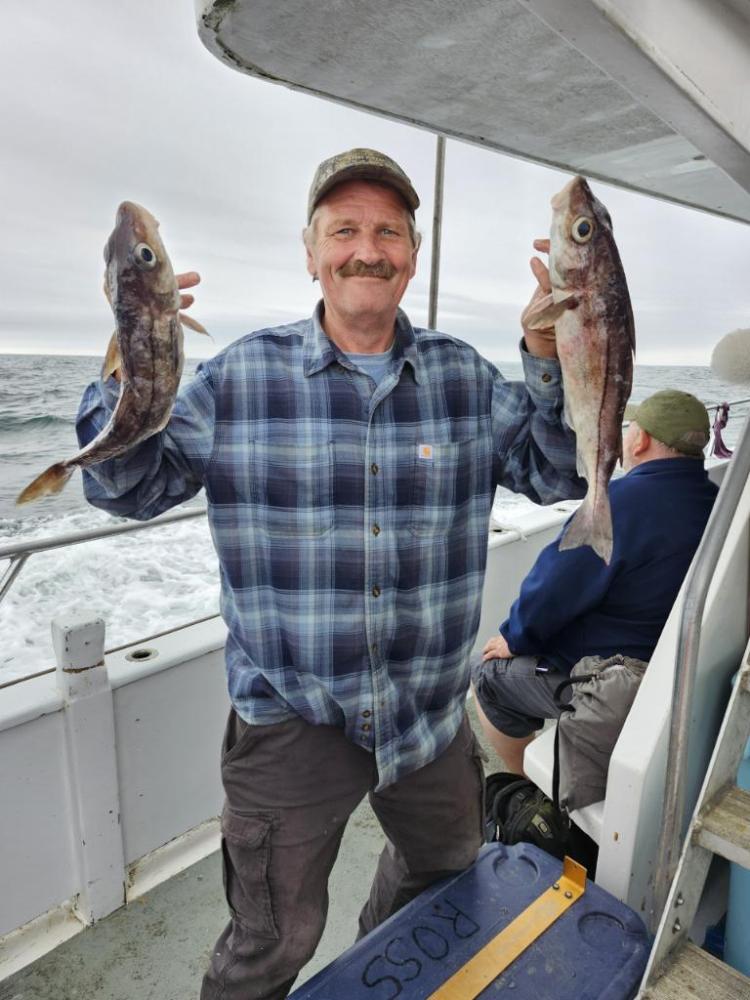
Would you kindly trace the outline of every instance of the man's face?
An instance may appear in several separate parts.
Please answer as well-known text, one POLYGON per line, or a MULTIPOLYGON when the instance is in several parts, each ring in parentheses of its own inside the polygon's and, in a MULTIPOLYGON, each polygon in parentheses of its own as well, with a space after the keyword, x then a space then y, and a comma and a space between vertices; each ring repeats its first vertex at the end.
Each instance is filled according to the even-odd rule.
POLYGON ((307 247, 307 269, 320 280, 326 307, 349 321, 382 319, 391 322, 408 284, 416 271, 417 250, 412 243, 408 221, 408 212, 399 195, 390 187, 366 181, 351 181, 336 186, 317 207, 314 231, 307 247))

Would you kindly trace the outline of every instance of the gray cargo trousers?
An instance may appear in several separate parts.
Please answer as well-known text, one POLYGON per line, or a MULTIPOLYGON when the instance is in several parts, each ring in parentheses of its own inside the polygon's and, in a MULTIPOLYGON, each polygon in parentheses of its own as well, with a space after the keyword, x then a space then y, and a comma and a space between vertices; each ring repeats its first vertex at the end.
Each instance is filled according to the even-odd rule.
POLYGON ((347 740, 340 728, 312 725, 297 718, 277 725, 249 726, 231 711, 222 750, 222 776, 226 797, 222 818, 222 844, 225 890, 231 918, 216 944, 200 995, 202 1000, 280 1000, 288 994, 300 969, 313 955, 323 931, 328 910, 328 881, 348 818, 366 794, 387 837, 368 900, 359 917, 359 936, 371 930, 437 879, 465 869, 473 862, 483 839, 482 803, 484 782, 480 748, 465 715, 455 740, 436 760, 378 793, 374 755, 347 740))

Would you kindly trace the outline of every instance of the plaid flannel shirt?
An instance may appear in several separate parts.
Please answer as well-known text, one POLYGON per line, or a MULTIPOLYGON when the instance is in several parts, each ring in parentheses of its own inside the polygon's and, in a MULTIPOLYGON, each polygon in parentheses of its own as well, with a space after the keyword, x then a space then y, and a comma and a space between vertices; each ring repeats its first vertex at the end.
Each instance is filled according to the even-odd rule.
MULTIPOLYGON (((404 312, 398 313, 391 368, 377 386, 328 340, 320 324, 320 304, 311 319, 250 334, 200 366, 191 384, 180 391, 167 428, 121 457, 102 462, 83 473, 88 501, 112 513, 142 519, 154 517, 206 488, 209 522, 221 569, 221 612, 228 628, 226 655, 229 695, 240 716, 251 724, 274 724, 297 714, 311 723, 342 727, 350 741, 375 753, 380 789, 435 759, 455 737, 461 718, 469 679, 469 658, 478 628, 488 537, 488 521, 497 484, 544 504, 584 493, 575 472, 575 437, 563 422, 559 363, 522 353, 526 382, 509 382, 470 346, 439 332, 413 329, 404 312)), ((106 425, 117 397, 117 383, 93 383, 84 394, 76 424, 82 445, 106 425)))

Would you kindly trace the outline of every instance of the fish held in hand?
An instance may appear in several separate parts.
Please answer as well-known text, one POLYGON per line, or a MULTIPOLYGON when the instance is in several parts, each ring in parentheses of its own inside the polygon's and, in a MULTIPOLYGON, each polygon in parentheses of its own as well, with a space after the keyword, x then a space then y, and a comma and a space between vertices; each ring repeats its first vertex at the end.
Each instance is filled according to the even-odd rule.
POLYGON ((115 226, 105 246, 104 255, 106 265, 104 290, 115 316, 116 328, 109 345, 102 370, 103 379, 119 371, 120 395, 109 422, 95 438, 72 458, 56 463, 34 480, 18 497, 17 503, 22 504, 61 491, 77 466, 83 468, 122 454, 164 428, 168 422, 177 392, 184 362, 182 322, 200 332, 207 333, 199 324, 180 313, 180 291, 170 261, 158 232, 158 222, 146 209, 132 202, 123 202, 118 209, 115 226))
POLYGON ((562 550, 589 544, 607 564, 612 560, 613 536, 608 484, 617 461, 622 459, 622 420, 632 384, 635 328, 627 284, 608 213, 604 205, 593 195, 586 180, 578 175, 552 198, 553 214, 550 241, 550 272, 551 294, 527 324, 532 330, 554 325, 557 349, 563 378, 566 423, 576 432, 578 473, 588 481, 586 497, 565 530, 559 546, 562 550))

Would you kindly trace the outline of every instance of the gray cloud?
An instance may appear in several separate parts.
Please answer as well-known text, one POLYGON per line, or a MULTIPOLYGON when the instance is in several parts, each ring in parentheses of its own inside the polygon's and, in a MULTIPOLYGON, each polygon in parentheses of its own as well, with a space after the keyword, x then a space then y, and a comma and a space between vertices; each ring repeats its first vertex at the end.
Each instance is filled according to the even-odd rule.
MULTIPOLYGON (((217 62, 198 42, 191 5, 134 0, 118 4, 81 0, 73 4, 37 0, 16 6, 0 38, 2 142, 0 169, 4 184, 4 232, 0 250, 0 350, 101 353, 111 332, 111 316, 101 294, 102 249, 121 199, 142 201, 161 221, 166 244, 177 269, 197 268, 204 277, 193 312, 215 335, 214 345, 189 334, 188 353, 202 357, 255 327, 284 322, 309 312, 319 293, 306 274, 300 235, 309 181, 318 161, 345 147, 366 144, 385 149, 403 164, 423 198, 419 226, 427 230, 431 214, 434 136, 236 74, 217 62)), ((448 145, 441 292, 440 326, 498 360, 517 358, 518 315, 533 286, 528 266, 532 239, 549 229, 549 198, 565 180, 561 173, 453 142, 448 145)), ((745 278, 750 239, 747 227, 597 184, 597 191, 612 213, 636 311, 640 362, 706 363, 714 342, 727 330, 750 323, 750 296, 745 278)), ((417 325, 426 323, 430 233, 426 231, 420 270, 403 303, 417 325)))

